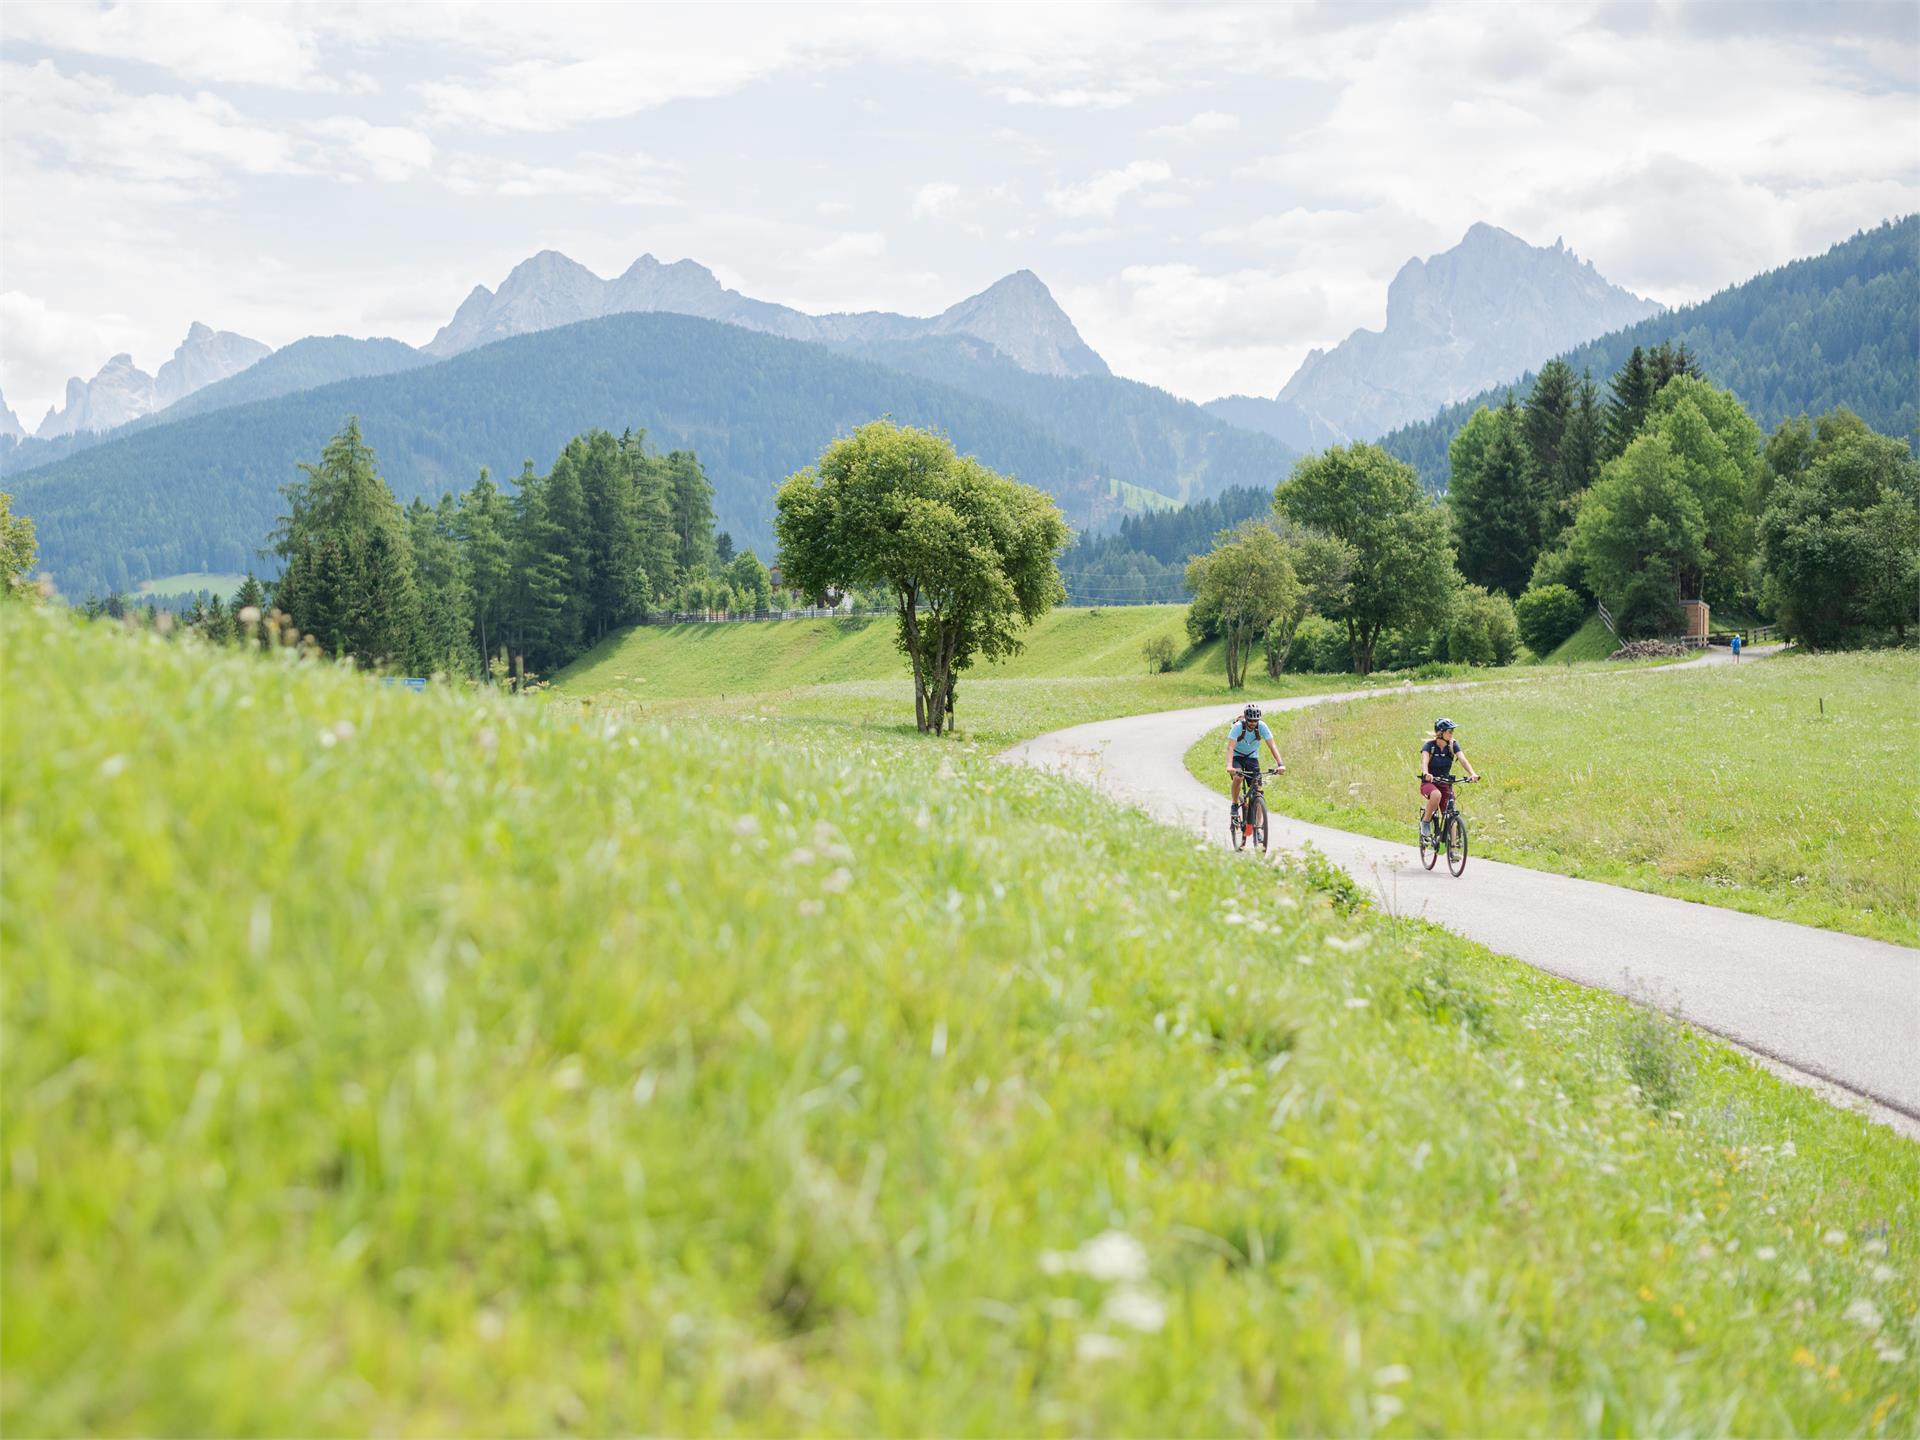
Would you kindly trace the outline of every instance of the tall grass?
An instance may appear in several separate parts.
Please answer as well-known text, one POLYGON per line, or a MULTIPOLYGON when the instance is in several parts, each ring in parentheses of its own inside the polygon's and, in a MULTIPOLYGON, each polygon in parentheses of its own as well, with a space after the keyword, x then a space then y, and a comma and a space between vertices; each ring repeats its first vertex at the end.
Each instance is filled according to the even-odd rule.
POLYGON ((1642 1099, 1618 1036, 1626 1006, 1386 916, 1336 913, 1318 892, 1123 812, 1087 828, 1081 791, 947 745, 743 720, 744 744, 717 752, 711 725, 626 725, 568 707, 384 690, 348 673, 0 612, 0 1137, 0 1426, 6 1433, 759 1432, 1912 1433, 1918 1148, 1686 1034, 1686 1093, 1657 1112, 1642 1099))

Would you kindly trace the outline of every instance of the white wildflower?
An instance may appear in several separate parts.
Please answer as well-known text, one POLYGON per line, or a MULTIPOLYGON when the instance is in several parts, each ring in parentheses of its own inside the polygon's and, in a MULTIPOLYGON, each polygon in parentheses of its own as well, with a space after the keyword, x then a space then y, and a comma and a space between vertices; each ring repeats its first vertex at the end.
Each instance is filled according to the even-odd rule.
POLYGON ((1076 1343, 1076 1355, 1083 1363, 1117 1358, 1125 1354, 1125 1346, 1113 1337, 1097 1332, 1081 1334, 1076 1343))
POLYGON ((758 833, 760 826, 757 818, 751 815, 745 815, 736 820, 732 828, 735 835, 742 838, 750 837, 758 833))
POLYGON ((1782 1157, 1787 1158, 1793 1157, 1798 1153, 1793 1141, 1788 1140, 1779 1147, 1777 1154, 1782 1157))
POLYGON ((853 879, 852 871, 844 866, 840 866, 828 874, 821 882, 821 888, 828 893, 833 894, 843 893, 851 884, 853 879))
POLYGON ((1822 1243, 1829 1246, 1839 1246, 1845 1243, 1846 1237, 1843 1231, 1835 1229, 1825 1232, 1822 1238, 1822 1243))
POLYGON ((643 1107, 650 1103, 657 1090, 657 1078, 651 1070, 641 1071, 634 1081, 630 1092, 635 1104, 643 1107))
POLYGON ((1370 1000, 1363 997, 1349 997, 1344 1003, 1346 1008, 1353 1009, 1366 1008, 1370 1006, 1370 1000))
POLYGON ((99 775, 103 778, 114 778, 125 771, 129 763, 128 757, 124 754, 115 754, 104 759, 98 768, 99 775))
POLYGON ((1402 1364, 1393 1364, 1381 1368, 1373 1374, 1373 1383, 1377 1386, 1384 1388, 1408 1382, 1413 1377, 1410 1368, 1402 1364))
POLYGON ((1771 1246, 1761 1246, 1756 1249, 1755 1254, 1756 1258, 1762 1261, 1773 1261, 1777 1256, 1777 1250, 1771 1246))
POLYGON ((1369 942, 1369 937, 1363 935, 1346 936, 1328 936, 1325 943, 1330 947, 1346 953, 1351 953, 1366 947, 1369 942))
POLYGON ((795 847, 788 857, 790 863, 797 866, 803 866, 813 864, 816 857, 813 850, 805 846, 795 847))
POLYGON ((1145 1333, 1157 1333, 1163 1328, 1166 1316, 1166 1307, 1160 1299, 1147 1290, 1132 1286, 1120 1286, 1109 1295, 1102 1310, 1102 1317, 1110 1323, 1145 1333))
POLYGON ((1876 1283, 1883 1284, 1889 1283, 1896 1278, 1896 1272, 1890 1267, 1884 1264, 1876 1264, 1871 1273, 1871 1277, 1876 1283))
POLYGON ((337 744, 337 737, 332 730, 322 730, 318 736, 318 742, 322 748, 331 748, 337 744))
POLYGON ((1843 1313, 1843 1318, 1867 1330, 1877 1331, 1882 1327, 1883 1321, 1879 1311, 1872 1301, 1862 1298, 1851 1303, 1843 1313))

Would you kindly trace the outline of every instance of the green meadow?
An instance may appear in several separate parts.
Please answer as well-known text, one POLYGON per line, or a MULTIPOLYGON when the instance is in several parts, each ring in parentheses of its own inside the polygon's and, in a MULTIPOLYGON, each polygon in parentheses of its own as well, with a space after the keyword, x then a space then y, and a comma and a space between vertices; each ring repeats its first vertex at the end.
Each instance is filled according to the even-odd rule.
MULTIPOLYGON (((1412 839, 1419 747, 1441 709, 1460 725, 1461 745, 1488 783, 1457 791, 1477 855, 1909 944, 1920 940, 1920 784, 1914 700, 1920 693, 1920 654, 1884 651, 1830 656, 1786 655, 1685 672, 1544 676, 1536 683, 1497 684, 1439 696, 1370 699, 1271 717, 1290 774, 1268 794, 1275 810, 1385 838, 1412 839)), ((1188 752, 1189 769, 1212 786, 1225 789, 1211 737, 1188 752)))
POLYGON ((980 745, 740 717, 740 764, 715 755, 711 726, 439 688, 414 696, 335 667, 157 638, 14 606, 1 610, 0 1005, 0 1428, 7 1433, 778 1433, 1913 1434, 1920 1148, 1648 1013, 1262 868, 1122 811, 1090 829, 1069 783, 993 763, 980 745))

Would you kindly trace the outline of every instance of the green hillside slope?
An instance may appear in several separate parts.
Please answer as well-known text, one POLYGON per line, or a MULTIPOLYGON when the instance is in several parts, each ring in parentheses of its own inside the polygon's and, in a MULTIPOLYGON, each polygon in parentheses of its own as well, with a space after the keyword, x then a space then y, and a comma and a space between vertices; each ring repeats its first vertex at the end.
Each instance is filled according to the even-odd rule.
POLYGON ((1907 1323, 1920 1296, 1913 1144, 1772 1078, 1730 1050, 1407 921, 1331 910, 1321 894, 1119 810, 1085 825, 1084 791, 944 745, 751 728, 751 784, 714 763, 712 728, 622 727, 568 706, 384 689, 343 671, 160 642, 0 606, 0 702, 7 706, 0 884, 0 1212, 0 1427, 8 1433, 1352 1433, 1903 1433, 1913 1428, 1907 1323))
POLYGON ((1120 512, 1113 479, 1097 461, 1062 444, 1030 421, 979 397, 827 350, 685 316, 660 313, 621 315, 506 340, 421 369, 354 380, 154 427, 12 478, 16 507, 38 527, 42 562, 68 592, 134 584, 167 573, 247 569, 282 509, 278 488, 354 414, 401 502, 469 484, 484 464, 499 477, 517 475, 526 458, 545 468, 568 438, 596 426, 645 428, 656 447, 694 449, 715 484, 717 519, 743 545, 770 546, 773 491, 780 479, 811 462, 834 436, 877 416, 944 429, 961 449, 1054 494, 1074 524, 1089 525, 1120 512))
MULTIPOLYGON (((673 699, 704 695, 756 693, 853 680, 898 680, 904 672, 891 617, 636 627, 608 639, 554 677, 561 693, 610 701, 673 699)), ((1149 636, 1165 634, 1186 651, 1185 606, 1164 605, 1092 610, 1054 609, 1030 630, 1024 651, 1003 664, 979 666, 974 677, 1024 678, 1147 676, 1140 646, 1149 636)))
MULTIPOLYGON (((1577 374, 1588 368, 1602 388, 1635 347, 1684 342, 1716 385, 1731 389, 1764 430, 1799 414, 1818 415, 1840 404, 1852 409, 1882 434, 1913 438, 1920 427, 1920 216, 1909 216, 1855 236, 1819 256, 1799 260, 1685 307, 1602 337, 1562 356, 1577 374)), ((1483 404, 1496 405, 1508 387, 1500 385, 1446 409, 1430 420, 1392 431, 1378 443, 1415 466, 1429 486, 1445 485, 1448 445, 1466 419, 1483 404)), ((1514 388, 1524 395, 1532 376, 1516 377, 1514 388)))

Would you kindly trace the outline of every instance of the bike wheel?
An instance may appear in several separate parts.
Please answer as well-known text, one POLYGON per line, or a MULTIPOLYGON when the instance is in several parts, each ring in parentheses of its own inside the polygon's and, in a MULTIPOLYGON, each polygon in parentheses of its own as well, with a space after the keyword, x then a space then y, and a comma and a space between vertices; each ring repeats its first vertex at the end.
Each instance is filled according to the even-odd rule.
POLYGON ((1243 849, 1246 842, 1246 834, 1244 826, 1244 809, 1239 820, 1230 820, 1230 834, 1232 847, 1237 851, 1243 849))
POLYGON ((1468 856, 1467 826, 1463 818, 1456 814, 1448 818, 1445 836, 1446 851, 1450 873, 1457 877, 1464 871, 1468 856))
POLYGON ((1267 850, 1268 838, 1268 814, 1263 800, 1256 800, 1253 804, 1251 837, 1256 848, 1263 853, 1267 850))
MULTIPOLYGON (((1440 843, 1436 835, 1421 833, 1419 842, 1421 859, 1426 869, 1432 870, 1436 865, 1440 851, 1440 843)), ((1419 830, 1419 821, 1417 820, 1415 829, 1419 830)))

